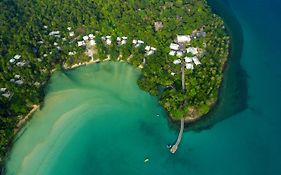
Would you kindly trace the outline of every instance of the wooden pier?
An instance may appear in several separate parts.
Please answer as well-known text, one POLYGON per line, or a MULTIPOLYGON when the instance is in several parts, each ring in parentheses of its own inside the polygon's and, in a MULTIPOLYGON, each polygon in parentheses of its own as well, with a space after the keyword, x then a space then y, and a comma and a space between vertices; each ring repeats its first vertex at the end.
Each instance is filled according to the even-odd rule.
POLYGON ((181 125, 180 130, 176 143, 171 147, 170 152, 173 154, 176 152, 181 141, 184 129, 184 120, 182 117, 181 121, 181 125))

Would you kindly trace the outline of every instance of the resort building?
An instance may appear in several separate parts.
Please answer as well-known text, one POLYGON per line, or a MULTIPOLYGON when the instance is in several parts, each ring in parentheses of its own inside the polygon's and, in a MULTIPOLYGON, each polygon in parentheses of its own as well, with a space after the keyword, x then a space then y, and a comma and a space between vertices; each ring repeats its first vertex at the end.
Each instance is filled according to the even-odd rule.
POLYGON ((183 52, 181 51, 177 51, 176 54, 176 56, 180 58, 181 57, 183 56, 183 52))
POLYGON ((95 40, 90 40, 89 44, 92 46, 96 45, 96 44, 95 40))
POLYGON ((192 59, 195 64, 196 65, 202 64, 201 63, 197 57, 192 57, 192 59))
POLYGON ((127 40, 127 37, 123 36, 124 37, 117 37, 116 41, 117 39, 117 43, 118 45, 122 45, 126 44, 127 40))
POLYGON ((185 65, 186 69, 188 69, 193 70, 194 68, 193 64, 192 63, 188 63, 185 65))
POLYGON ((74 36, 74 32, 72 31, 73 32, 69 32, 69 36, 71 37, 74 36))
POLYGON ((88 35, 91 40, 95 38, 96 37, 92 34, 90 34, 88 35))
POLYGON ((180 46, 178 44, 172 43, 170 45, 170 49, 176 51, 178 51, 180 46))
POLYGON ((85 41, 89 40, 89 36, 87 35, 85 36, 83 36, 83 40, 85 41))
POLYGON ((84 46, 85 44, 85 42, 83 41, 78 41, 78 46, 81 47, 79 46, 84 46))
POLYGON ((172 62, 175 64, 180 64, 181 62, 181 60, 179 59, 175 60, 172 62))
POLYGON ((188 47, 186 50, 187 53, 192 53, 190 54, 197 55, 198 53, 198 49, 194 47, 188 47))
POLYGON ((186 63, 191 63, 192 61, 192 57, 186 57, 184 58, 186 63))
POLYGON ((190 35, 178 35, 176 39, 177 42, 180 43, 188 43, 192 40, 191 39, 190 35))
POLYGON ((60 31, 53 31, 49 33, 50 36, 55 35, 61 34, 60 33, 60 31))
POLYGON ((18 54, 14 56, 14 60, 15 59, 17 60, 21 58, 21 55, 18 55, 18 54))
POLYGON ((13 58, 8 61, 11 63, 15 63, 16 60, 13 58))
POLYGON ((176 52, 173 50, 172 49, 169 53, 170 56, 175 56, 176 52))

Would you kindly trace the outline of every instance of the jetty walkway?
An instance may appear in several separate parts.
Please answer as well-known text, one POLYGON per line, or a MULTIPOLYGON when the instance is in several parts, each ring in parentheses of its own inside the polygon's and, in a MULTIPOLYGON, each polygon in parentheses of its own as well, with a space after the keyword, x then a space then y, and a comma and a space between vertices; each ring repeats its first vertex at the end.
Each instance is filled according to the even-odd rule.
POLYGON ((178 147, 178 146, 180 143, 182 138, 184 127, 184 118, 182 118, 181 121, 181 125, 180 130, 176 143, 171 147, 170 152, 173 154, 177 151, 178 147))

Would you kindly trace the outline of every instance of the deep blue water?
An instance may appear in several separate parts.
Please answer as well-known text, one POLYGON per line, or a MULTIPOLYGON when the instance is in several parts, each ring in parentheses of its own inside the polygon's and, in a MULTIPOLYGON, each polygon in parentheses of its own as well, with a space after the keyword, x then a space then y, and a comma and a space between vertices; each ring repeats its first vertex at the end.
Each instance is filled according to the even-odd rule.
POLYGON ((185 137, 186 143, 191 142, 190 137, 194 137, 198 146, 202 148, 200 152, 202 154, 202 162, 198 166, 199 172, 193 174, 262 174, 281 174, 281 105, 280 101, 281 97, 281 47, 280 43, 281 37, 279 33, 281 30, 281 1, 253 0, 224 0, 218 3, 218 0, 209 0, 213 4, 219 4, 222 6, 227 6, 231 9, 242 29, 243 42, 241 60, 241 65, 246 74, 247 80, 247 99, 248 108, 232 117, 225 120, 209 130, 203 131, 200 135, 194 134, 185 137), (207 150, 203 154, 202 150, 207 150), (204 143, 198 143, 198 140, 204 143))

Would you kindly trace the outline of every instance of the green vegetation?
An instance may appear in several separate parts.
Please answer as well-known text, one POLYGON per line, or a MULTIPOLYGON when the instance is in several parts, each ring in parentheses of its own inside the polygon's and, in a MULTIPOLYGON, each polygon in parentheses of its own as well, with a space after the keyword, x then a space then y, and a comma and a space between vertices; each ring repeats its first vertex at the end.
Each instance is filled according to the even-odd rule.
POLYGON ((0 88, 4 88, 2 94, 8 93, 10 97, 0 96, 0 143, 1 147, 0 154, 4 155, 8 142, 14 135, 13 130, 19 117, 27 114, 33 104, 39 104, 44 99, 44 87, 54 69, 62 69, 73 64, 86 62, 92 59, 85 54, 86 46, 78 47, 76 41, 83 41, 82 37, 91 33, 95 35, 96 45, 88 49, 94 52, 93 58, 103 60, 107 59, 127 61, 135 67, 143 66, 143 73, 138 82, 139 86, 153 95, 158 96, 160 104, 167 110, 173 119, 185 118, 196 119, 207 113, 218 98, 218 90, 221 84, 223 67, 228 55, 229 39, 225 31, 223 22, 218 16, 213 15, 205 0, 178 0, 173 2, 165 0, 146 0, 138 1, 134 0, 122 1, 98 0, 69 1, 65 0, 58 1, 48 0, 2 0, 0 4, 1 11, 0 18, 0 45, 0 88), (181 88, 181 67, 172 63, 177 57, 169 55, 169 45, 173 42, 177 35, 188 35, 203 29, 207 36, 194 39, 187 45, 202 48, 203 52, 200 58, 201 63, 192 70, 185 70, 185 92, 181 88), (154 54, 145 57, 145 45, 149 45, 158 49, 154 54), (117 45, 116 37, 129 37, 125 45, 117 45), (137 48, 132 45, 133 38, 141 40, 146 43, 137 48), (106 45, 102 37, 110 34, 112 41, 111 45, 106 45), (22 56, 17 61, 25 64, 19 65, 10 61, 17 54, 22 56), (19 75, 24 84, 14 82, 15 75, 19 75), (163 26, 156 30, 154 22, 161 22, 163 26), (53 31, 60 31, 60 34, 49 35, 53 31), (74 32, 75 36, 70 36, 68 32, 74 32), (68 52, 75 52, 72 56, 68 52), (143 58, 145 58, 145 64, 143 64, 143 58), (174 72, 174 77, 170 74, 174 72))

